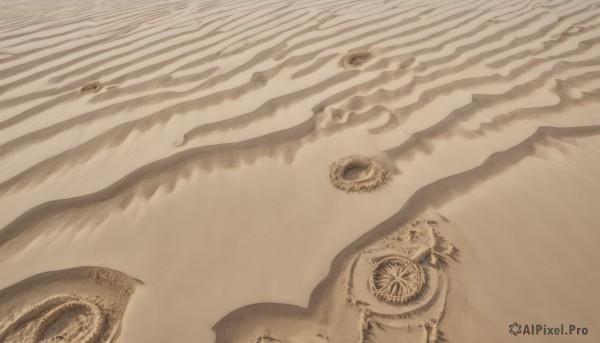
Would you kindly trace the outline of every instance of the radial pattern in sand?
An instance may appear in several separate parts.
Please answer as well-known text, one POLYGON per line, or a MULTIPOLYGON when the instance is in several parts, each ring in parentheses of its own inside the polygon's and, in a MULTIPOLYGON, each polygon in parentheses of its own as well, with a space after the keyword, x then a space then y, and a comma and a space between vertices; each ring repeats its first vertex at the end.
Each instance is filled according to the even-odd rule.
POLYGON ((340 67, 349 69, 362 67, 370 60, 374 57, 372 52, 365 50, 356 51, 350 52, 342 57, 339 62, 340 67))
POLYGON ((391 303, 406 303, 418 294, 421 290, 425 282, 424 274, 422 269, 419 265, 401 257, 394 256, 385 258, 376 264, 372 273, 369 282, 372 292, 379 298, 391 303))

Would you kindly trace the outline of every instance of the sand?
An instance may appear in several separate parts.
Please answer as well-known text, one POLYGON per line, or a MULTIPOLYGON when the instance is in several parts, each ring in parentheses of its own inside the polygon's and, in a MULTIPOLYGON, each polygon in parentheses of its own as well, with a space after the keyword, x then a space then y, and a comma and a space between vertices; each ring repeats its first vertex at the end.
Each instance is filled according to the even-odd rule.
POLYGON ((252 1, 126 0, 76 1, 4 0, 0 10, 0 341, 139 342, 555 342, 600 340, 598 296, 600 170, 600 5, 594 1, 389 1, 252 1), (508 329, 511 323, 586 327, 587 336, 513 336, 508 329))

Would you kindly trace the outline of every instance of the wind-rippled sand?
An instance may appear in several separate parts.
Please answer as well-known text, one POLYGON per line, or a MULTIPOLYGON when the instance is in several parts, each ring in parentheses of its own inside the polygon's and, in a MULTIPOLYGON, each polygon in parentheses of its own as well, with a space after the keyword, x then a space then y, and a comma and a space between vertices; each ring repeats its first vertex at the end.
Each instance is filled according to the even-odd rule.
MULTIPOLYGON (((0 291, 0 333, 23 311, 50 296, 73 296, 110 317, 110 298, 118 299, 115 334, 92 332, 97 342, 267 342, 398 342, 505 342, 512 339, 507 326, 512 323, 576 324, 590 329, 581 342, 600 339, 598 303, 600 164, 600 6, 597 1, 388 1, 188 1, 67 1, 3 0, 0 6, 0 291), (425 289, 406 314, 379 325, 350 289, 369 281, 358 272, 364 258, 392 240, 415 235, 409 225, 417 225, 428 241, 412 240, 432 247, 424 257, 425 289), (352 155, 366 156, 387 171, 385 184, 374 192, 347 193, 329 184, 330 164, 352 155), (81 267, 94 267, 137 282, 124 293, 117 285, 94 286, 83 276, 66 289, 40 281, 50 274, 55 281, 81 267), (436 267, 429 264, 438 252, 444 261, 436 267)), ((547 336, 530 336, 522 341, 546 342, 547 336)), ((26 335, 34 321, 10 336, 26 335)), ((418 245, 398 247, 411 255, 418 245)))

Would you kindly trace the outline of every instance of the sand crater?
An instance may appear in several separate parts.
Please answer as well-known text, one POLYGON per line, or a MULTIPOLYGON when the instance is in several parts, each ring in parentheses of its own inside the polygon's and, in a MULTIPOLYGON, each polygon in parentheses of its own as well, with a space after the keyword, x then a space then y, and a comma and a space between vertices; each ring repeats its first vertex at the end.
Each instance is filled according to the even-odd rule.
POLYGON ((86 84, 80 88, 80 94, 89 93, 96 93, 100 91, 103 87, 102 83, 99 81, 96 81, 86 84))
POLYGON ((112 343, 119 335, 122 317, 130 297, 139 282, 123 273, 105 268, 95 267, 82 267, 40 274, 22 281, 0 292, 0 342, 5 343, 27 342, 31 343, 46 342, 97 343, 112 343))
POLYGON ((330 181, 334 187, 347 192, 368 192, 376 190, 380 188, 388 182, 389 178, 389 174, 387 171, 367 157, 355 155, 338 160, 330 165, 330 181))
POLYGON ((363 50, 357 51, 350 52, 341 58, 338 65, 343 68, 349 69, 362 67, 370 60, 374 57, 373 53, 367 50, 363 50))

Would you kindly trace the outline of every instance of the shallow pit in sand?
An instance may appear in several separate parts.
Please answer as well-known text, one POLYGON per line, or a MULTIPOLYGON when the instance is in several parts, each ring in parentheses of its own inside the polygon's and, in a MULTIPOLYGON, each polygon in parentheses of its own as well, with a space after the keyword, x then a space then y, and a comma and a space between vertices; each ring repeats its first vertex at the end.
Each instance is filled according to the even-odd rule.
POLYGON ((348 69, 359 68, 363 66, 374 57, 373 53, 367 50, 363 50, 357 51, 350 52, 341 58, 338 65, 342 68, 348 69))
POLYGON ((102 88, 103 86, 101 82, 99 81, 93 81, 95 82, 88 83, 81 87, 79 92, 80 94, 91 93, 95 93, 99 92, 102 88))

